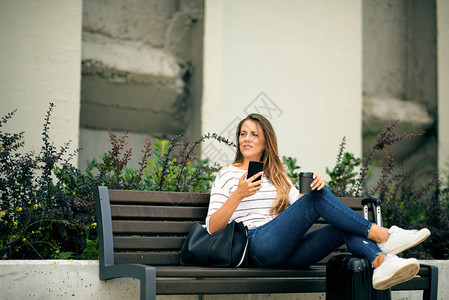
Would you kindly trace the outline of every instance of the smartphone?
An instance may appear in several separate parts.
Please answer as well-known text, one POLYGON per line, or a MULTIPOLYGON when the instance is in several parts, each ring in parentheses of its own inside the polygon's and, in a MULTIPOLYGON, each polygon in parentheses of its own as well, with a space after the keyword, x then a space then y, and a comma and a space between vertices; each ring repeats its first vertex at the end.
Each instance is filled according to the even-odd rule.
MULTIPOLYGON (((263 171, 263 162, 259 161, 250 161, 249 164, 247 179, 260 172, 263 171)), ((259 177, 254 180, 257 181, 261 180, 261 176, 259 176, 259 177)))

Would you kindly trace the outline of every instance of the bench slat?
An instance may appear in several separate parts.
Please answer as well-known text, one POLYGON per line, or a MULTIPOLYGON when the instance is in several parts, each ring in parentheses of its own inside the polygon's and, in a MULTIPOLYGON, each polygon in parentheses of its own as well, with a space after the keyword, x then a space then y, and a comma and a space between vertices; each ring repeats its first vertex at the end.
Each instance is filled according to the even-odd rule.
POLYGON ((113 237, 114 245, 114 249, 117 250, 172 250, 180 250, 183 242, 186 239, 183 237, 113 237))
POLYGON ((186 235, 194 224, 196 222, 181 222, 159 221, 149 221, 117 220, 113 220, 112 223, 114 233, 123 234, 181 234, 186 235))
MULTIPOLYGON (((196 222, 166 222, 160 221, 120 220, 114 220, 112 223, 114 235, 122 235, 126 234, 139 235, 177 235, 186 236, 192 227, 196 222)), ((328 224, 322 223, 312 225, 308 232, 316 230, 323 227, 328 224)))
MULTIPOLYGON (((115 251, 141 251, 145 250, 162 251, 180 251, 183 243, 186 237, 128 237, 113 237, 114 247, 115 251)), ((346 251, 346 247, 347 246, 343 245, 337 249, 341 251, 346 251)))
POLYGON ((150 193, 147 191, 125 190, 109 190, 109 196, 111 204, 116 204, 120 203, 124 204, 128 203, 151 204, 163 204, 168 205, 168 204, 180 206, 208 206, 210 197, 210 193, 192 193, 170 192, 159 192, 155 191, 150 193))
MULTIPOLYGON (((179 265, 180 258, 180 254, 178 250, 178 252, 115 252, 114 257, 115 263, 132 263, 145 264, 157 266, 170 266, 179 265)), ((346 252, 336 253, 338 252, 333 252, 318 263, 318 265, 326 264, 329 259, 334 256, 341 254, 351 254, 346 252)))
POLYGON ((230 294, 255 293, 259 294, 274 293, 289 293, 312 292, 320 292, 325 291, 326 285, 325 278, 312 279, 298 278, 271 278, 269 279, 215 279, 193 280, 169 280, 157 279, 156 284, 156 289, 158 294, 172 294, 176 293, 183 294, 230 294))
POLYGON ((199 220, 204 220, 205 216, 207 213, 207 207, 190 207, 168 206, 154 206, 128 205, 111 205, 111 212, 112 218, 122 218, 145 219, 157 219, 172 220, 176 219, 199 220))
POLYGON ((115 263, 121 264, 126 263, 133 263, 153 265, 157 266, 166 265, 180 265, 180 256, 179 252, 135 252, 131 253, 121 252, 114 252, 114 259, 115 263))
POLYGON ((181 278, 204 277, 255 277, 253 278, 262 277, 287 277, 296 276, 319 277, 326 275, 326 268, 323 264, 322 266, 315 266, 305 269, 290 269, 272 268, 274 269, 266 268, 214 268, 191 266, 162 266, 156 267, 156 277, 176 277, 181 278))
MULTIPOLYGON (((255 277, 253 278, 262 277, 291 277, 300 276, 315 277, 326 276, 326 265, 315 265, 306 269, 270 268, 215 268, 191 266, 160 266, 156 267, 156 273, 157 277, 174 277, 183 278, 208 277, 223 277, 221 278, 230 277, 255 277)), ((419 279, 426 279, 429 273, 429 270, 425 268, 420 268, 418 275, 423 277, 417 277, 413 280, 419 279)), ((398 285, 398 287, 403 287, 403 285, 398 285)))
POLYGON ((356 210, 360 210, 362 207, 361 202, 361 198, 351 197, 339 197, 340 200, 344 203, 351 208, 356 210))

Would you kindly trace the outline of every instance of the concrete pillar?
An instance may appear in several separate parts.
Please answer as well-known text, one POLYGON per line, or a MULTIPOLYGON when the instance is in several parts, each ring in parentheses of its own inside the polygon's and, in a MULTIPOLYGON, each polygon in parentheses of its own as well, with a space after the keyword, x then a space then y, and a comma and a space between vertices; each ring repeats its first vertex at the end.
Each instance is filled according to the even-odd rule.
MULTIPOLYGON (((396 119, 400 120, 399 128, 401 132, 415 132, 426 131, 425 135, 397 143, 394 147, 395 162, 398 166, 406 158, 405 171, 418 170, 426 170, 432 173, 437 171, 437 71, 436 40, 436 30, 435 1, 419 1, 363 0, 363 93, 364 97, 363 114, 363 147, 365 156, 375 142, 377 136, 385 127, 396 119)), ((374 175, 368 185, 375 185, 382 162, 377 162, 378 167, 373 168, 374 175)), ((380 150, 374 159, 382 161, 384 156, 380 150)))
MULTIPOLYGON (((25 150, 39 152, 42 146, 42 126, 44 122, 44 117, 50 102, 54 102, 56 106, 52 115, 50 133, 51 139, 58 148, 71 139, 71 150, 78 149, 80 93, 81 34, 82 0, 65 1, 51 0, 34 1, 29 0, 5 1, 1 0, 0 6, 0 112, 2 116, 17 108, 18 110, 14 118, 8 122, 5 131, 12 132, 25 132, 25 150)), ((72 163, 76 165, 76 158, 72 163)))
POLYGON ((84 169, 92 159, 109 150, 111 146, 107 132, 108 127, 121 134, 132 122, 129 145, 133 150, 133 155, 129 165, 136 166, 147 135, 156 138, 171 138, 181 133, 186 133, 188 141, 198 139, 200 135, 200 113, 202 82, 201 72, 202 60, 203 0, 173 1, 150 0, 146 1, 134 0, 105 1, 101 0, 85 0, 83 8, 83 31, 80 136, 80 145, 84 148, 80 155, 80 168, 84 169))
POLYGON ((449 168, 449 84, 448 86, 449 78, 449 2, 444 0, 437 0, 437 47, 438 69, 438 142, 438 166, 440 170, 449 168))
MULTIPOLYGON (((346 135, 348 150, 357 156, 361 155, 361 118, 362 72, 361 1, 323 1, 291 0, 280 3, 271 1, 225 1, 209 0, 205 4, 204 79, 202 118, 202 131, 218 133, 233 139, 236 122, 252 112, 258 112, 267 116, 272 122, 278 137, 280 154, 297 157, 302 170, 312 170, 325 174, 325 166, 334 166, 340 140, 346 135)), ((232 160, 234 151, 217 148, 218 144, 204 143, 203 155, 224 164, 232 160)))

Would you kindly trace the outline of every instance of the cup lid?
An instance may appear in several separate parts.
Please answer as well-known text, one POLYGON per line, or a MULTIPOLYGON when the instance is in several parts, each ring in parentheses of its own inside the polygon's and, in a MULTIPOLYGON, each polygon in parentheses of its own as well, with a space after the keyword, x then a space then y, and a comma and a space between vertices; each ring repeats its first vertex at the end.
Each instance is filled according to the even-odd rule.
POLYGON ((313 172, 300 172, 299 176, 306 177, 313 177, 313 172))

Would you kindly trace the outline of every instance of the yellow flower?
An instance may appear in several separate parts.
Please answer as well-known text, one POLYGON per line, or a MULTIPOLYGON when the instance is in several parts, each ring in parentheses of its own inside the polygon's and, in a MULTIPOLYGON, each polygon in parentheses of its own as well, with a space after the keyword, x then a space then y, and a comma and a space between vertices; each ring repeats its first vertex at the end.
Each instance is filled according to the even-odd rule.
POLYGON ((28 239, 24 238, 23 237, 22 242, 26 242, 26 240, 28 239))
POLYGON ((15 226, 19 225, 18 224, 18 223, 14 221, 13 224, 15 226))
POLYGON ((4 221, 4 224, 7 225, 8 223, 8 221, 4 221))
POLYGON ((16 235, 13 235, 12 238, 15 239, 16 237, 16 235))
POLYGON ((97 223, 92 223, 91 226, 92 228, 96 228, 97 227, 97 223))
POLYGON ((56 267, 57 263, 58 262, 53 262, 52 265, 56 267))
POLYGON ((74 260, 72 259, 70 259, 70 261, 72 264, 74 260))
POLYGON ((34 204, 34 209, 37 209, 39 205, 38 204, 34 204))
POLYGON ((18 212, 22 211, 22 208, 20 207, 18 208, 17 209, 18 212))
POLYGON ((33 231, 30 233, 34 234, 36 232, 33 231))
POLYGON ((4 211, 0 211, 0 214, 3 216, 5 216, 5 212, 4 211))

